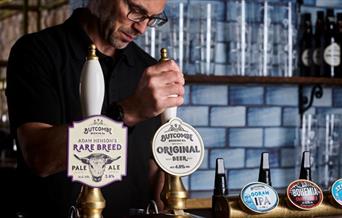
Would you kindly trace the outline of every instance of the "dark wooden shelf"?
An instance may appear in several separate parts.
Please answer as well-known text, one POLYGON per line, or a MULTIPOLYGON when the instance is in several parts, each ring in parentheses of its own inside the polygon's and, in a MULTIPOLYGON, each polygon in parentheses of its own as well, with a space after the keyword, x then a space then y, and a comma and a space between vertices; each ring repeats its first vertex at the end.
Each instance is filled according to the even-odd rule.
POLYGON ((49 10, 57 8, 68 4, 68 0, 52 0, 46 1, 43 5, 42 3, 33 5, 27 4, 29 5, 24 5, 22 0, 0 0, 0 9, 5 10, 23 10, 25 6, 27 10, 30 11, 49 10))
POLYGON ((288 84, 309 85, 313 85, 317 84, 329 86, 335 86, 342 85, 342 78, 329 78, 307 77, 261 77, 239 76, 216 76, 194 75, 186 75, 185 78, 187 84, 288 84))

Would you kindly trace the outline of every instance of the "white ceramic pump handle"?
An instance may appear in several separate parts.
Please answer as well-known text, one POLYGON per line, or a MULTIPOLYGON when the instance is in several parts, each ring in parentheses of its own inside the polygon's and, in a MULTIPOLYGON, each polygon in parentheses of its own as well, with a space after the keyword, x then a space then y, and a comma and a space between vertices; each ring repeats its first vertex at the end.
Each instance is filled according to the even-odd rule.
MULTIPOLYGON (((175 117, 177 117, 177 108, 176 106, 174 107, 170 107, 165 110, 161 115, 161 120, 162 124, 166 123, 167 122, 171 119, 175 117)), ((167 50, 166 48, 162 48, 161 51, 161 57, 160 62, 169 60, 167 50)), ((177 95, 171 95, 167 97, 177 97, 177 95)))

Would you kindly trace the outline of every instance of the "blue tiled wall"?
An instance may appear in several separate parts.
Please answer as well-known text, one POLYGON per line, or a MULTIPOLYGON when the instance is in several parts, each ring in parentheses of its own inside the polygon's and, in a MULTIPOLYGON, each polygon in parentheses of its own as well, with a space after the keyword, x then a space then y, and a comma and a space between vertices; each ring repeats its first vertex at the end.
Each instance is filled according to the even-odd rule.
MULTIPOLYGON (((185 186, 192 191, 206 191, 210 192, 213 188, 214 182, 215 162, 216 158, 221 157, 225 160, 225 165, 227 169, 228 185, 231 190, 236 191, 249 182, 256 181, 258 177, 260 158, 261 152, 269 152, 272 171, 272 182, 274 187, 281 189, 285 188, 291 180, 295 180, 295 164, 296 158, 295 141, 299 123, 298 104, 298 86, 294 85, 203 85, 191 84, 186 86, 186 103, 178 109, 178 114, 184 121, 189 123, 197 129, 203 138, 206 150, 204 160, 200 168, 192 175, 183 178, 185 186)), ((322 99, 315 99, 314 106, 306 113, 342 113, 342 88, 336 87, 325 87, 322 99)), ((311 90, 310 86, 304 88, 304 92, 308 94, 311 90)))

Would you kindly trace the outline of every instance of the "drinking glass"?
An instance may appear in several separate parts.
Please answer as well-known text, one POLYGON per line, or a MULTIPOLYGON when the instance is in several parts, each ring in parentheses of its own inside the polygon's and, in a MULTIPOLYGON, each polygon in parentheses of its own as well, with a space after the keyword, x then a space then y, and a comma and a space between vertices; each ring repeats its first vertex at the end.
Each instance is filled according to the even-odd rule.
POLYGON ((227 75, 235 75, 244 76, 245 74, 246 47, 246 0, 229 0, 227 3, 227 47, 228 51, 227 68, 227 75))
POLYGON ((216 13, 219 9, 219 5, 223 2, 219 1, 190 1, 189 6, 187 12, 187 18, 185 26, 187 34, 186 35, 186 41, 188 44, 188 50, 186 58, 188 61, 187 65, 187 69, 190 74, 196 73, 210 75, 214 73, 215 64, 214 62, 215 58, 216 32, 216 24, 220 13, 216 13))
POLYGON ((289 77, 293 76, 295 59, 296 57, 296 36, 297 32, 296 28, 296 3, 290 0, 285 1, 270 1, 269 5, 270 9, 270 30, 272 34, 270 36, 272 40, 270 40, 271 52, 270 50, 271 59, 269 69, 270 70, 269 75, 272 76, 280 76, 289 77))
POLYGON ((326 114, 321 117, 321 121, 322 129, 319 142, 320 142, 319 153, 318 151, 319 157, 319 182, 322 186, 322 187, 327 189, 333 182, 340 178, 341 164, 341 151, 342 129, 342 114, 326 114))
POLYGON ((318 157, 319 140, 319 136, 321 128, 320 125, 319 116, 312 114, 304 114, 302 118, 301 126, 300 126, 298 134, 299 137, 297 141, 298 145, 296 148, 296 156, 297 154, 296 161, 296 178, 299 178, 299 176, 301 165, 302 155, 304 151, 309 151, 310 153, 311 173, 313 181, 317 181, 318 175, 317 168, 318 170, 318 160, 317 155, 318 157))

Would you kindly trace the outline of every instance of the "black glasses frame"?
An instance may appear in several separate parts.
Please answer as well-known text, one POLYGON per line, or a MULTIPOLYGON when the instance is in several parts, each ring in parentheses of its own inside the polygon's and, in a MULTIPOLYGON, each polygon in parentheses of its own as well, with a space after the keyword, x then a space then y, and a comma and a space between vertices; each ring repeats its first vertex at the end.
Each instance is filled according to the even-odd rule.
POLYGON ((130 21, 138 23, 141 22, 145 21, 147 18, 148 20, 147 26, 152 27, 159 27, 163 25, 168 22, 168 19, 166 14, 164 11, 160 14, 159 15, 155 15, 149 16, 145 14, 142 14, 138 11, 134 9, 128 0, 126 0, 127 6, 128 4, 129 12, 127 13, 127 17, 130 21))

